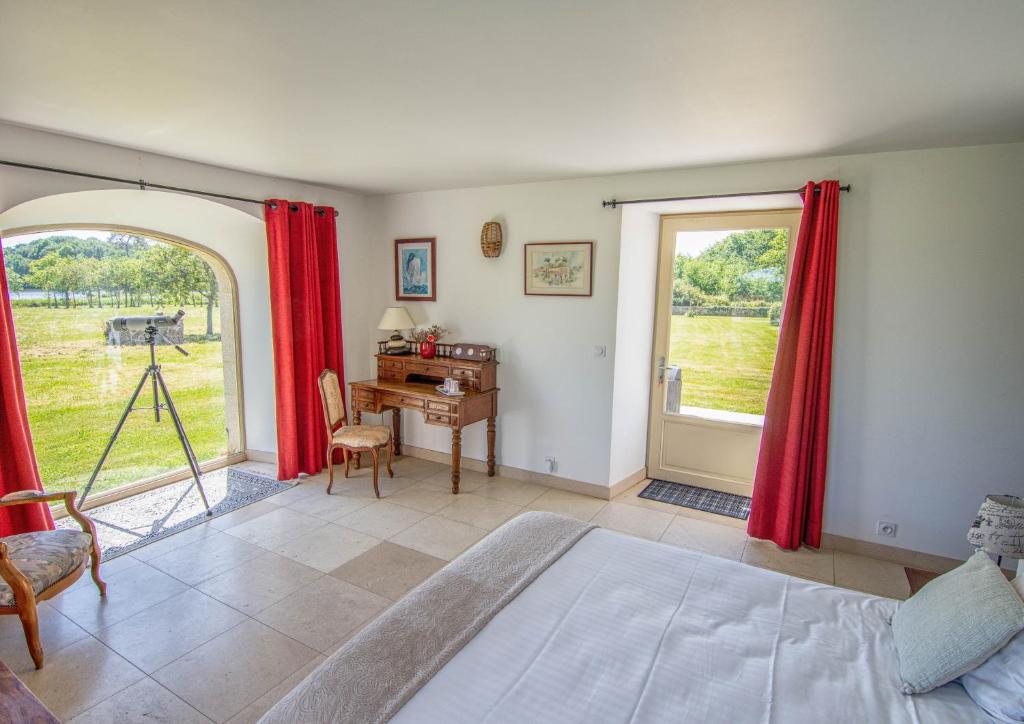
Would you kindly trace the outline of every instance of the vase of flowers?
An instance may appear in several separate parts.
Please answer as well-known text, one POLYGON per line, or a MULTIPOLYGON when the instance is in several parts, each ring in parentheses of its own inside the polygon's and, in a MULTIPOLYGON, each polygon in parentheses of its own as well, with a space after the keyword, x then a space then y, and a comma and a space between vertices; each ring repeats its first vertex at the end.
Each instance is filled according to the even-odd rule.
POLYGON ((414 340, 419 344, 419 352, 421 357, 425 359, 431 359, 435 357, 437 351, 436 344, 448 331, 438 324, 434 324, 428 327, 415 330, 412 335, 414 340))

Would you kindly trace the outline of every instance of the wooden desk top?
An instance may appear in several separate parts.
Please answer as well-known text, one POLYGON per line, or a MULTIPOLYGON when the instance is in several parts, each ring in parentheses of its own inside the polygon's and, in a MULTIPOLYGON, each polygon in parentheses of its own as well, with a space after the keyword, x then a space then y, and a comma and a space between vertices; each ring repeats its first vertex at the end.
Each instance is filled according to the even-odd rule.
POLYGON ((414 394, 420 397, 424 397, 456 403, 464 400, 487 396, 499 391, 495 388, 481 392, 464 389, 465 394, 461 396, 454 396, 446 395, 436 390, 435 384, 418 382, 405 382, 383 381, 375 379, 371 379, 348 383, 353 387, 369 388, 402 394, 414 394))

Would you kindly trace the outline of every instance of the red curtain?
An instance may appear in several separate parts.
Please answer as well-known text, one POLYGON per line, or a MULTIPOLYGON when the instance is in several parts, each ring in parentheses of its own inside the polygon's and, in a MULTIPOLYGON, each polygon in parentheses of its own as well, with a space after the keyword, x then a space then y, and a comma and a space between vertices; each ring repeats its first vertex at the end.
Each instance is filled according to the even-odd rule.
POLYGON ((782 548, 796 550, 802 542, 814 547, 820 547, 827 464, 839 186, 837 181, 830 180, 819 183, 809 182, 803 192, 804 208, 796 243, 757 464, 748 533, 753 537, 772 540, 782 548))
POLYGON ((318 376, 324 368, 338 371, 344 390, 340 290, 335 214, 333 208, 274 199, 266 201, 265 216, 267 227, 276 393, 278 475, 280 479, 292 479, 300 473, 315 474, 325 466, 326 435, 317 383, 318 376))
MULTIPOLYGON (((2 249, 0 249, 0 495, 27 489, 42 490, 29 427, 16 339, 2 249)), ((25 504, 0 509, 0 537, 31 531, 53 529, 53 522, 47 504, 25 504)))

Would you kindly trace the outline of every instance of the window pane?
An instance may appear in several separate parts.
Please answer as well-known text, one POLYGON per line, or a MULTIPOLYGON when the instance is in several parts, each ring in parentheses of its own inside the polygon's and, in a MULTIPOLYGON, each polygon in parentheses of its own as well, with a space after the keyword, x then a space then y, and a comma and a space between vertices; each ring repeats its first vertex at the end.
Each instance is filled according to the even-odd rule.
POLYGON ((667 374, 667 412, 688 408, 763 415, 776 351, 786 275, 788 229, 739 229, 735 230, 677 232, 674 258, 671 333, 667 374))

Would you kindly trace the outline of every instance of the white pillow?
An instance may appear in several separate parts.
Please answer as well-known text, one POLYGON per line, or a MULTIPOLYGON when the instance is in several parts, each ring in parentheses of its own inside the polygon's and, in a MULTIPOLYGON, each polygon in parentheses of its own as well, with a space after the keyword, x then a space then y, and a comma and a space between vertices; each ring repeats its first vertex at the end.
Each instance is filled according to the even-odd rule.
MULTIPOLYGON (((961 677, 960 682, 975 703, 998 721, 1016 723, 1024 722, 1024 632, 1020 632, 1009 643, 977 668, 961 677)), ((1012 582, 1018 594, 1024 599, 1024 575, 1020 575, 1012 582)))

